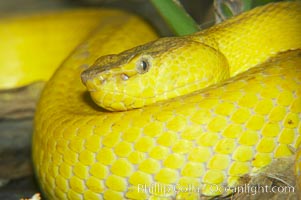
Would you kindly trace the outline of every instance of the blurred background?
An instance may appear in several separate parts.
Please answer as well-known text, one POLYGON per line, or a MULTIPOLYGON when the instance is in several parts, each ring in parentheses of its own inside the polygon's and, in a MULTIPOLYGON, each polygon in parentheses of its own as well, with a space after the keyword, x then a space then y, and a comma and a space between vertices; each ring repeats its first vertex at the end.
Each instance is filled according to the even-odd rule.
MULTIPOLYGON (((132 12, 136 13, 151 22, 160 33, 163 36, 167 36, 171 34, 168 30, 166 26, 158 16, 158 14, 148 0, 8 0, 0 0, 0 16, 14 15, 17 13, 24 13, 37 12, 45 10, 54 10, 70 8, 77 7, 111 7, 125 9, 132 12)), ((213 0, 179 0, 185 8, 191 15, 199 24, 203 24, 205 27, 214 24, 214 16, 212 10, 213 0)))

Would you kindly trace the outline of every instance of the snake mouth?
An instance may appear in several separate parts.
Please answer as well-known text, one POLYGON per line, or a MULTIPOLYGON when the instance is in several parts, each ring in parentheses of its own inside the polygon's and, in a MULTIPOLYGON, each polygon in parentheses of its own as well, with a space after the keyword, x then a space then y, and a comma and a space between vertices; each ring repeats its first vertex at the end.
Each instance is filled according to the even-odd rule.
POLYGON ((155 93, 149 96, 140 96, 143 92, 135 94, 129 94, 122 91, 114 90, 109 89, 104 87, 97 87, 92 80, 87 80, 87 87, 89 87, 90 96, 97 105, 105 109, 112 111, 123 111, 133 109, 141 108, 148 105, 154 104, 160 102, 164 102, 170 99, 178 98, 182 98, 188 95, 186 91, 195 92, 204 90, 208 87, 210 87, 216 83, 206 85, 203 87, 199 87, 200 83, 204 83, 204 80, 200 80, 192 82, 188 84, 182 85, 160 93, 155 93), (114 105, 119 105, 115 107, 114 105))

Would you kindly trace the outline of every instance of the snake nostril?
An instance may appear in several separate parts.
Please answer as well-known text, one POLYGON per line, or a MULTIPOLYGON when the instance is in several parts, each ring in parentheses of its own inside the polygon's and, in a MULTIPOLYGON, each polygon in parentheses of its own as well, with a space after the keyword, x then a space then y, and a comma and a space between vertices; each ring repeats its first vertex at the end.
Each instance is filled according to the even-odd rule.
POLYGON ((98 79, 97 79, 99 84, 103 84, 107 81, 106 80, 103 76, 99 76, 98 79))
POLYGON ((121 79, 125 81, 129 79, 129 76, 128 75, 123 73, 123 74, 120 75, 121 79))

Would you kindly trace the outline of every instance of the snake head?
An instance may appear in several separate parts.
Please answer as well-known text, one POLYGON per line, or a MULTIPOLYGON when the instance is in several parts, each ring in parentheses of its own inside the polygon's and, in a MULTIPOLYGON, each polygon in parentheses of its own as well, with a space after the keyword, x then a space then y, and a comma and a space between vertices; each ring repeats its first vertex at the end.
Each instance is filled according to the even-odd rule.
POLYGON ((161 101, 190 93, 229 77, 229 71, 227 63, 223 55, 207 45, 189 39, 184 37, 178 38, 162 38, 156 41, 145 44, 123 52, 119 54, 103 56, 97 59, 95 63, 81 74, 82 81, 86 86, 89 91, 94 102, 105 109, 115 111, 130 110, 128 109, 138 108, 161 101))

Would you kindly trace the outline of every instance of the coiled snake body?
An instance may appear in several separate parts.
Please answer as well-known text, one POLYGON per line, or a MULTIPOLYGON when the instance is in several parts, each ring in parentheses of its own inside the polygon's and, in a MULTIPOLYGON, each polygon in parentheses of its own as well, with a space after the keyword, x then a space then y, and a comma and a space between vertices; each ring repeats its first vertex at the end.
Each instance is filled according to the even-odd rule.
POLYGON ((171 199, 198 199, 201 194, 211 196, 225 194, 223 190, 216 190, 211 187, 237 186, 239 177, 247 174, 259 172, 261 168, 270 164, 273 159, 293 155, 292 148, 299 148, 301 127, 301 65, 301 4, 296 1, 269 5, 252 10, 199 33, 179 38, 165 38, 116 54, 121 51, 155 38, 154 34, 146 25, 138 30, 135 26, 139 21, 136 17, 116 11, 103 20, 100 28, 94 31, 66 60, 47 84, 42 94, 35 117, 35 126, 33 142, 33 157, 36 173, 42 188, 49 199, 171 199), (164 190, 164 185, 171 185, 182 188, 194 186, 199 191, 171 190, 164 190), (80 79, 80 74, 93 100, 102 107, 95 106, 80 79))

